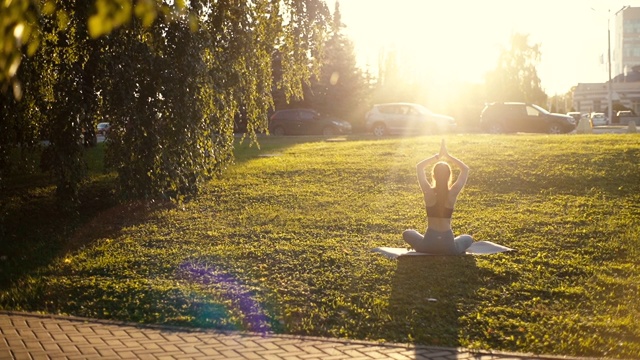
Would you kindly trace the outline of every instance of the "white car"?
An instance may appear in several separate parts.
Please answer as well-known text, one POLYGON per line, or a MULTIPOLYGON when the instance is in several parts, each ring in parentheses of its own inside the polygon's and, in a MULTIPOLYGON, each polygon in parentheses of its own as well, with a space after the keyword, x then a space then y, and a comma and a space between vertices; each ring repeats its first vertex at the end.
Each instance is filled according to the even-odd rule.
POLYGON ((367 131, 372 133, 377 136, 382 136, 390 134, 427 134, 451 132, 456 128, 456 123, 453 117, 434 113, 422 105, 411 103, 387 103, 383 104, 377 104, 372 107, 365 116, 365 120, 367 131))
POLYGON ((102 122, 98 124, 96 129, 98 134, 104 136, 106 136, 107 135, 109 131, 111 126, 110 123, 106 122, 102 122))
POLYGON ((591 113, 590 120, 591 127, 596 126, 603 126, 608 124, 607 118, 606 117, 604 113, 593 112, 595 113, 591 113))

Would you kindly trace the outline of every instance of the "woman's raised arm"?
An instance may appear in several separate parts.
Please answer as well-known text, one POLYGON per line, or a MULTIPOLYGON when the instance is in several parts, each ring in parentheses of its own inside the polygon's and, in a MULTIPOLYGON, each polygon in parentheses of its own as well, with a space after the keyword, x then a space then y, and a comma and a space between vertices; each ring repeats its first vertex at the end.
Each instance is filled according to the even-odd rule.
POLYGON ((451 187, 450 191, 457 195, 462 189, 465 185, 467 181, 469 172, 469 167, 465 163, 458 159, 448 154, 448 157, 452 163, 453 163, 460 169, 460 173, 455 181, 451 187))
POLYGON ((419 182, 419 184, 423 193, 431 189, 425 170, 426 167, 438 161, 440 157, 439 153, 434 155, 419 162, 416 166, 417 177, 419 182))
POLYGON ((442 159, 447 158, 460 169, 460 173, 453 185, 451 187, 450 191, 457 195, 462 189, 466 183, 468 178, 469 168, 464 162, 448 153, 445 143, 445 139, 442 139, 441 146, 439 155, 442 159))

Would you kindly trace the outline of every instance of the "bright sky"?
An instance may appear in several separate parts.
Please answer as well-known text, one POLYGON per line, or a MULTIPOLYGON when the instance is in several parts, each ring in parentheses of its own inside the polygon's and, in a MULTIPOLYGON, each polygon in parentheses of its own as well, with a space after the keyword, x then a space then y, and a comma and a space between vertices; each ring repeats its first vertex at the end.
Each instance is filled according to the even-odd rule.
MULTIPOLYGON (((343 31, 354 43, 359 63, 363 68, 369 66, 371 73, 377 73, 377 65, 380 49, 393 46, 398 50, 400 64, 406 69, 412 69, 411 76, 439 83, 455 80, 481 82, 486 72, 495 68, 500 48, 508 46, 510 35, 517 32, 529 35, 530 44, 540 44, 542 57, 537 69, 547 95, 563 94, 579 82, 602 82, 608 79, 607 66, 600 62, 603 54, 606 63, 607 43, 607 17, 611 14, 612 44, 614 35, 614 14, 624 6, 640 7, 640 0, 387 0, 339 0, 343 23, 347 26, 343 31)), ((325 0, 332 12, 336 0, 325 0)))

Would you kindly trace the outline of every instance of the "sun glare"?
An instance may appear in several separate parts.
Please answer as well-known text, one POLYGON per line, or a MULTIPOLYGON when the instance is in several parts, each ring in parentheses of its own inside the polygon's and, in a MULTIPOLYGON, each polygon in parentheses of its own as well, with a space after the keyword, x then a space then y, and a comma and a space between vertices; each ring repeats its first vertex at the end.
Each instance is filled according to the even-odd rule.
MULTIPOLYGON (((565 91, 579 82, 597 82, 604 77, 603 66, 597 62, 601 53, 606 50, 606 17, 595 12, 591 7, 615 7, 610 0, 600 5, 593 3, 598 1, 572 0, 563 1, 551 0, 525 1, 491 0, 482 1, 462 0, 454 2, 417 0, 339 0, 343 22, 346 26, 345 33, 354 43, 359 63, 374 74, 378 72, 378 62, 383 51, 396 50, 398 64, 404 76, 444 87, 460 82, 482 83, 485 73, 495 68, 501 49, 508 46, 511 35, 517 32, 529 35, 530 44, 541 44, 542 60, 538 69, 544 87, 552 92, 565 91)), ((328 0, 327 4, 332 11, 336 0, 328 0)))
MULTIPOLYGON (((358 33, 359 28, 353 26, 353 36, 360 40, 355 43, 361 61, 376 67, 381 51, 395 51, 402 76, 424 83, 436 84, 442 90, 459 82, 481 82, 485 71, 495 64, 495 60, 500 47, 497 42, 492 44, 490 38, 484 34, 492 29, 490 22, 478 30, 475 25, 468 26, 464 24, 476 24, 477 12, 460 12, 455 10, 454 6, 445 2, 409 1, 374 1, 369 2, 371 11, 365 18, 357 20, 369 23, 385 24, 366 34, 358 33), (378 49, 378 54, 373 54, 371 49, 378 49), (452 14, 455 14, 455 21, 452 21, 452 14)), ((349 32, 349 20, 345 19, 349 32)))

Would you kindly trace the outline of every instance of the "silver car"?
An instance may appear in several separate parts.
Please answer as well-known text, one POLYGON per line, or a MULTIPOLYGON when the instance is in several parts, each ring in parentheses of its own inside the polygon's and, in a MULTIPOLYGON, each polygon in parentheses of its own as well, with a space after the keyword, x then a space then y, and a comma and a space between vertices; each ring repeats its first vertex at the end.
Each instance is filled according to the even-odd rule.
POLYGON ((590 121, 591 127, 598 126, 603 126, 608 125, 608 122, 605 114, 604 113, 596 112, 592 112, 590 116, 590 121))
POLYGON ((382 136, 390 134, 429 134, 449 132, 453 131, 456 126, 454 118, 444 115, 437 114, 419 104, 411 103, 387 103, 383 104, 376 104, 372 108, 365 116, 367 131, 372 133, 377 136, 382 136))

